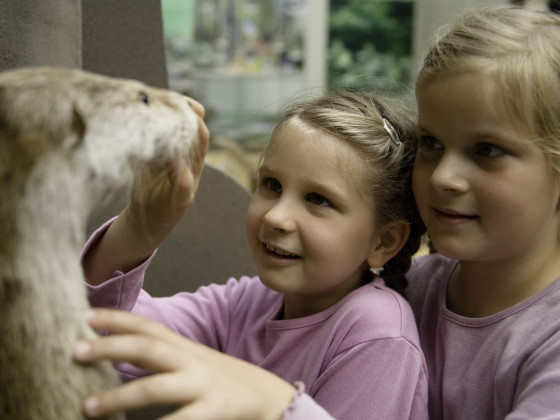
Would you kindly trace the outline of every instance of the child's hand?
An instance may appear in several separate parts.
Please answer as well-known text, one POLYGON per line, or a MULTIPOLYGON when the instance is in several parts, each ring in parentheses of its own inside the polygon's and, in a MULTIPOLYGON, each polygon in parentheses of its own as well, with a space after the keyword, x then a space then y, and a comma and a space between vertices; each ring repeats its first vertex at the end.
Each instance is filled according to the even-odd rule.
POLYGON ((162 165, 153 165, 138 176, 134 183, 130 202, 125 209, 109 227, 99 242, 91 246, 81 259, 88 284, 96 285, 105 281, 117 270, 126 272, 135 267, 147 258, 163 241, 172 231, 193 201, 200 179, 204 164, 204 159, 209 143, 209 131, 203 120, 204 110, 202 105, 191 99, 191 105, 199 116, 199 141, 190 153, 188 158, 176 158, 162 165))
POLYGON ((185 213, 192 203, 197 189, 204 164, 204 159, 208 146, 209 134, 206 126, 202 119, 204 108, 198 102, 191 100, 191 104, 199 116, 199 133, 200 141, 187 157, 179 157, 165 163, 151 165, 137 176, 134 183, 129 204, 125 210, 124 215, 130 228, 134 232, 142 232, 145 236, 148 243, 159 245, 185 213))
POLYGON ((262 419, 279 420, 295 394, 295 389, 280 378, 256 366, 195 343, 172 332, 162 325, 133 314, 110 310, 91 310, 88 323, 95 329, 106 330, 116 335, 80 342, 76 345, 74 355, 78 361, 87 363, 107 358, 117 362, 129 362, 141 368, 157 372, 154 375, 134 380, 114 389, 86 399, 84 409, 86 415, 96 417, 120 411, 135 409, 151 405, 176 405, 181 407, 166 419, 210 419, 235 420, 262 419))
POLYGON ((176 158, 168 162, 160 164, 153 164, 147 168, 136 177, 133 186, 130 200, 122 215, 125 219, 131 232, 141 235, 138 240, 143 239, 153 248, 161 243, 185 213, 193 201, 201 174, 194 171, 184 158, 176 158))

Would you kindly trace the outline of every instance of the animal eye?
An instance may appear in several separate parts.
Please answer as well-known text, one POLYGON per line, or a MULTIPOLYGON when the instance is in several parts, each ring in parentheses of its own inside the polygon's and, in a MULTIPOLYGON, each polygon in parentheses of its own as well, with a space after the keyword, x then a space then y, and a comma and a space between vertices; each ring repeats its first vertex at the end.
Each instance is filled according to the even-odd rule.
POLYGON ((144 92, 140 92, 139 95, 139 99, 146 104, 149 104, 149 99, 148 95, 144 92))

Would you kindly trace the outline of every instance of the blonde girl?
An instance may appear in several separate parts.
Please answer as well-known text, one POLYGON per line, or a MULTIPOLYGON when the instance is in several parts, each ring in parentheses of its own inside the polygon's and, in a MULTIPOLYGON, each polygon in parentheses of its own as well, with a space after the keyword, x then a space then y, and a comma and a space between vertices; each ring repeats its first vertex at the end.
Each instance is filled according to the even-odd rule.
POLYGON ((514 8, 498 8, 469 11, 429 51, 417 81, 419 151, 415 163, 413 183, 417 203, 437 254, 416 261, 410 271, 411 301, 415 311, 429 368, 431 419, 532 419, 557 418, 560 412, 560 242, 560 15, 514 8))

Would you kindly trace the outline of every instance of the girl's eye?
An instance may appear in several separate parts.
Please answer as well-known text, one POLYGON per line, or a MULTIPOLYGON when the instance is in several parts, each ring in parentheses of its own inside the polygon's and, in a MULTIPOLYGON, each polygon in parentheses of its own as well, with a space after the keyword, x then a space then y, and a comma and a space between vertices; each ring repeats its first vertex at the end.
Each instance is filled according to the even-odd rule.
POLYGON ((320 194, 316 193, 310 193, 305 196, 306 200, 312 204, 319 206, 332 206, 330 202, 330 201, 320 194))
POLYGON ((420 136, 419 139, 419 146, 420 148, 429 149, 442 149, 443 147, 442 143, 434 137, 430 136, 420 136))
POLYGON ((481 155, 487 157, 494 157, 501 156, 505 154, 505 151, 501 148, 495 145, 488 143, 481 143, 477 145, 475 150, 476 154, 481 155))
POLYGON ((273 178, 266 178, 264 179, 263 180, 263 184, 266 189, 272 192, 279 193, 283 192, 282 191, 282 187, 280 183, 277 179, 273 178))

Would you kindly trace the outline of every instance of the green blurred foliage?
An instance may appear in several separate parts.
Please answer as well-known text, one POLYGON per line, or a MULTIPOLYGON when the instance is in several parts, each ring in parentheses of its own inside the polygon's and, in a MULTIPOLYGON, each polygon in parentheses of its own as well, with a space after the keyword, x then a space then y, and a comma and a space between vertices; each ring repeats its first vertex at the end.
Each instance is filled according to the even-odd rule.
POLYGON ((409 88, 411 78, 412 56, 412 34, 413 2, 370 0, 331 0, 329 23, 328 85, 333 88, 358 89, 373 89, 389 93, 398 93, 409 88))

